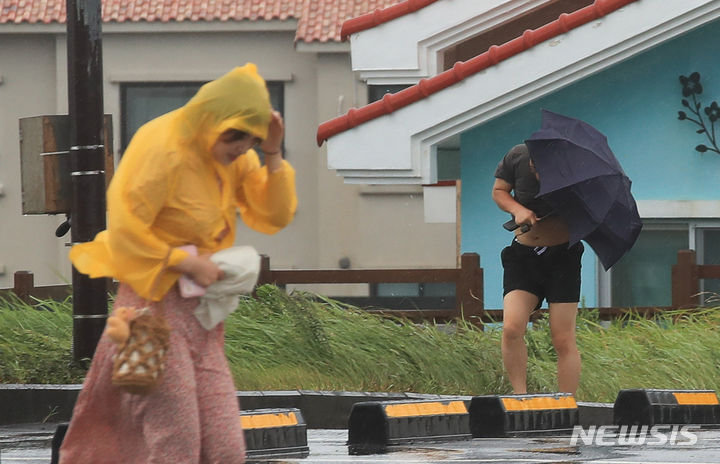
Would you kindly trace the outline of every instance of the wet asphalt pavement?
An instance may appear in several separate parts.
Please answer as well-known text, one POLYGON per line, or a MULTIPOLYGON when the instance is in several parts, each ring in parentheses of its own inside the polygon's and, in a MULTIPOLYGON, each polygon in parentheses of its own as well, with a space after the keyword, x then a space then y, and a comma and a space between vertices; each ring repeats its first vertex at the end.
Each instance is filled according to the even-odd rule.
MULTIPOLYGON (((392 448, 385 454, 358 456, 348 455, 346 443, 348 430, 308 430, 309 457, 301 459, 279 459, 261 462, 288 463, 350 463, 354 464, 371 463, 511 463, 546 463, 550 464, 573 463, 616 464, 666 464, 691 463, 695 464, 720 463, 720 429, 697 430, 697 443, 690 445, 637 446, 604 446, 580 444, 571 447, 569 436, 506 438, 478 438, 470 440, 439 443, 422 443, 392 448)), ((0 427, 0 464, 46 464, 50 462, 51 450, 51 441, 56 424, 30 424, 0 427)))

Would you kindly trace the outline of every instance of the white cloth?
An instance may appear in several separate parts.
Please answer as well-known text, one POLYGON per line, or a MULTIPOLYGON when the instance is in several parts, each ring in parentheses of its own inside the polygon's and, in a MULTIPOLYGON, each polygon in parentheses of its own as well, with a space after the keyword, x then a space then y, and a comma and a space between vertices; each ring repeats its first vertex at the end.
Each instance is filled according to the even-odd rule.
POLYGON ((202 296, 194 314, 205 329, 210 330, 223 321, 236 309, 239 303, 240 294, 247 294, 251 293, 259 277, 261 259, 255 248, 248 246, 230 247, 215 253, 210 258, 225 274, 224 278, 212 284, 206 288, 206 293, 202 296))

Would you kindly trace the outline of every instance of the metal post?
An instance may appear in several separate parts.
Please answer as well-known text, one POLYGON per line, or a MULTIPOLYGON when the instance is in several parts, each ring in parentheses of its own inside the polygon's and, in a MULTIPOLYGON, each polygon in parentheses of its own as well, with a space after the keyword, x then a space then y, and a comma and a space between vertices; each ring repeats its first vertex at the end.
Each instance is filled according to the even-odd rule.
MULTIPOLYGON (((97 233, 106 227, 105 175, 104 168, 102 48, 101 35, 101 0, 67 0, 68 95, 69 99, 71 174, 72 190, 72 220, 71 237, 73 243, 87 242, 93 239, 97 233)), ((91 358, 104 327, 107 314, 107 279, 91 279, 73 269, 73 356, 75 360, 91 358)))

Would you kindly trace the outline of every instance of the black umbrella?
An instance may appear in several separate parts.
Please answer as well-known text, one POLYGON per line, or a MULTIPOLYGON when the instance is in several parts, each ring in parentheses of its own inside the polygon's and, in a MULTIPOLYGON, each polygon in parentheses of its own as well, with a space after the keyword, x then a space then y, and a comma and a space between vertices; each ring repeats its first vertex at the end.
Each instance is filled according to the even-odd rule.
POLYGON ((606 270, 634 245, 642 227, 636 204, 631 192, 631 183, 608 145, 606 137, 595 128, 580 120, 543 110, 541 128, 525 141, 540 178, 540 189, 538 194, 567 222, 570 233, 570 245, 584 239, 594 250, 606 270))

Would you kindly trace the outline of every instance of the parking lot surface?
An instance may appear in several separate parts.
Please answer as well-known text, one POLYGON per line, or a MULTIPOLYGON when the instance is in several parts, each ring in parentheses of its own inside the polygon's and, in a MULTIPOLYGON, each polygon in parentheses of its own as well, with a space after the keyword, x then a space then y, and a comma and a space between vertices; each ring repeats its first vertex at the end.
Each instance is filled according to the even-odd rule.
MULTIPOLYGON (((308 430, 309 457, 301 459, 281 459, 263 460, 262 462, 307 464, 316 463, 350 463, 354 464, 397 463, 514 463, 522 464, 545 463, 551 464, 574 463, 615 464, 691 464, 720 463, 720 430, 714 429, 696 430, 697 443, 690 445, 625 445, 601 446, 579 442, 575 446, 571 445, 569 436, 548 436, 505 438, 478 438, 470 440, 439 443, 419 443, 391 448, 387 453, 362 456, 347 455, 347 430, 308 430)), ((52 452, 50 443, 56 424, 31 424, 27 425, 0 427, 0 464, 48 464, 52 452)))

